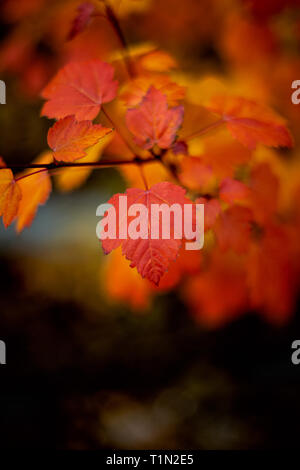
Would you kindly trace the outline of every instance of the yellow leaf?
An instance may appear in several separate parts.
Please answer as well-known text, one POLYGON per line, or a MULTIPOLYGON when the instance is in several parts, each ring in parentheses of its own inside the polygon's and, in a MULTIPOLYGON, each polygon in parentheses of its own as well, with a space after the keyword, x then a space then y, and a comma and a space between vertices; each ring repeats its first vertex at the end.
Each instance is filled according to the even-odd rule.
POLYGON ((3 222, 5 227, 8 227, 12 222, 16 216, 18 209, 19 204, 22 197, 21 189, 15 181, 12 171, 9 169, 2 169, 0 172, 0 216, 2 216, 3 222))

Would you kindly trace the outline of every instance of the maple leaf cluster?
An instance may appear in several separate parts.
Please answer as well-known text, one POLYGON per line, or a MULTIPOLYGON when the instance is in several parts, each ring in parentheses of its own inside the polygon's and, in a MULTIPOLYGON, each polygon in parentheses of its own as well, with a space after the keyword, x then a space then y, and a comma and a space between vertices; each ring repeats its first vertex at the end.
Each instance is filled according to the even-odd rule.
MULTIPOLYGON (((300 65, 295 61, 287 62, 276 44, 279 39, 268 27, 269 16, 273 15, 272 7, 260 13, 257 2, 252 2, 252 14, 248 9, 223 13, 224 23, 220 33, 220 52, 228 62, 231 72, 226 75, 202 75, 193 70, 183 72, 171 54, 152 46, 130 48, 126 42, 114 2, 86 2, 72 9, 66 25, 65 38, 69 52, 65 61, 39 93, 45 101, 40 114, 56 121, 48 131, 48 149, 21 173, 14 172, 2 162, 0 172, 0 214, 6 227, 15 221, 18 233, 31 224, 40 205, 45 204, 52 190, 52 176, 61 191, 70 191, 84 184, 93 169, 111 165, 116 166, 128 184, 126 194, 131 204, 138 202, 148 207, 152 202, 171 204, 205 204, 205 243, 202 252, 188 252, 183 247, 182 240, 151 240, 150 227, 148 240, 103 240, 102 246, 107 258, 102 269, 103 279, 108 295, 139 309, 147 307, 154 296, 175 288, 198 320, 213 327, 251 309, 262 312, 270 321, 281 323, 291 315, 299 287, 300 257, 299 243, 300 225, 299 197, 300 193, 299 144, 295 131, 300 123, 293 108, 283 99, 285 82, 300 65), (89 45, 99 32, 99 20, 104 17, 119 41, 113 50, 90 49, 89 45), (270 70, 274 64, 274 83, 279 86, 275 103, 265 84, 270 70), (244 51, 249 48, 249 37, 253 39, 250 73, 244 51), (291 156, 287 162, 284 151, 291 156)), ((119 193, 109 200, 118 213, 119 193)), ((127 0, 119 17, 131 10, 131 1, 127 0)), ((214 0, 213 10, 217 17, 221 3, 214 0)), ((6 14, 17 14, 7 1, 6 14)), ((142 24, 147 32, 147 14, 142 24)))

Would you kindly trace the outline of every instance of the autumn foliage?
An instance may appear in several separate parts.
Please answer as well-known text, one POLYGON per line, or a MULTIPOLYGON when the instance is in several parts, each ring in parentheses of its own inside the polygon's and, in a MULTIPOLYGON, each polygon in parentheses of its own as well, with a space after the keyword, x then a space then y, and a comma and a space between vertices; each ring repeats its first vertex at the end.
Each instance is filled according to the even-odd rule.
MULTIPOLYGON (((279 1, 274 14, 272 2, 267 2, 264 10, 259 6, 265 2, 236 2, 238 7, 225 9, 221 0, 206 1, 211 17, 206 22, 191 0, 200 24, 186 31, 185 40, 188 49, 193 34, 203 36, 227 65, 221 72, 205 67, 180 67, 182 57, 176 58, 169 51, 168 32, 182 33, 179 26, 166 12, 145 1, 123 0, 121 7, 117 1, 61 2, 51 7, 45 2, 19 2, 22 8, 6 0, 4 14, 27 22, 28 16, 51 10, 43 26, 56 49, 60 40, 66 50, 52 66, 33 56, 33 44, 24 43, 21 29, 16 27, 0 55, 4 69, 23 80, 29 69, 37 71, 38 83, 27 80, 29 93, 38 94, 44 99, 40 115, 51 119, 45 151, 20 171, 12 164, 1 162, 0 179, 0 214, 6 227, 14 222, 18 233, 31 224, 39 206, 47 203, 55 179, 58 190, 71 191, 84 184, 92 171, 105 166, 114 166, 122 175, 128 186, 126 193, 130 201, 147 205, 154 201, 183 204, 202 203, 205 207, 205 243, 202 252, 187 252, 182 245, 182 240, 107 240, 102 242, 102 249, 107 256, 101 267, 101 279, 109 298, 129 304, 133 309, 146 309, 153 298, 163 292, 175 290, 197 320, 209 326, 216 326, 251 310, 261 313, 271 322, 282 323, 292 314, 299 287, 300 259, 299 241, 300 233, 300 178, 298 130, 300 124, 299 115, 289 101, 290 82, 300 74, 299 59, 286 55, 278 32, 270 27, 269 19, 286 7, 286 2, 279 1), (129 45, 121 27, 133 13, 144 18, 139 26, 146 36, 150 27, 149 18, 165 21, 165 28, 157 28, 154 39, 158 45, 129 45), (64 26, 55 36, 53 30, 54 21, 64 26), (214 20, 220 24, 218 37, 213 29, 214 20), (250 61, 245 60, 250 42, 252 46, 250 61)), ((300 48, 300 23, 293 39, 300 48)), ((118 193, 108 201, 118 209, 118 193)))

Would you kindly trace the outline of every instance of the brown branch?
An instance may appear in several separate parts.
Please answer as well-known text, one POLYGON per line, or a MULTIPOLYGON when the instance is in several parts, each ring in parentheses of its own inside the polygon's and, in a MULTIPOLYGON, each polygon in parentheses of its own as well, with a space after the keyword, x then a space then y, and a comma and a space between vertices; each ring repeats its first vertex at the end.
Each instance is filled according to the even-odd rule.
POLYGON ((131 60, 128 54, 128 45, 125 37, 122 30, 118 19, 114 11, 111 7, 106 0, 102 0, 104 4, 107 18, 115 32, 119 40, 123 50, 123 57, 127 70, 128 74, 132 79, 135 75, 134 67, 131 60))
POLYGON ((0 169, 23 170, 30 169, 40 169, 53 170, 63 168, 78 168, 91 167, 97 169, 97 168, 115 166, 133 164, 146 164, 158 160, 156 158, 143 159, 137 156, 131 160, 102 160, 98 162, 54 162, 46 164, 40 164, 36 163, 30 164, 24 164, 14 163, 10 165, 6 166, 0 166, 0 169))
POLYGON ((15 181, 18 181, 31 176, 47 171, 47 170, 48 169, 44 168, 39 170, 38 171, 27 174, 22 175, 16 178, 15 181))

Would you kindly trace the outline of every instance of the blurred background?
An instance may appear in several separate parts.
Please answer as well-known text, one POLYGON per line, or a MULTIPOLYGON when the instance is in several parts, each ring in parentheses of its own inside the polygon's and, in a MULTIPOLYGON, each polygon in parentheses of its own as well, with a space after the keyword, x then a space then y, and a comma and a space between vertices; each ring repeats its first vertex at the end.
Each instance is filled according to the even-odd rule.
MULTIPOLYGON (((204 297, 187 303, 184 278, 156 292, 141 280, 129 279, 118 256, 104 257, 96 235, 96 207, 127 187, 126 173, 108 168, 94 171, 77 191, 62 191, 57 180, 48 203, 40 209, 31 227, 16 235, 14 227, 0 227, 0 338, 7 344, 7 365, 0 367, 0 441, 2 447, 20 448, 99 449, 212 449, 285 448, 298 446, 300 369, 291 362, 291 343, 300 336, 298 265, 293 280, 287 308, 273 314, 272 306, 284 296, 276 284, 259 287, 273 290, 275 301, 256 309, 244 300, 236 303, 236 291, 225 283, 215 282, 211 294, 213 303, 204 297)), ((193 87, 187 92, 193 105, 214 85, 239 92, 243 96, 263 101, 281 113, 287 120, 295 139, 295 151, 278 151, 276 159, 289 168, 280 181, 291 207, 299 202, 289 185, 291 173, 299 184, 299 142, 300 108, 291 103, 291 82, 300 78, 300 6, 298 0, 152 0, 116 0, 114 5, 126 37, 132 49, 158 47, 177 60, 178 68, 172 74, 184 86, 193 80, 193 87)), ((0 105, 0 154, 7 164, 30 162, 47 148, 47 131, 52 122, 39 115, 42 103, 39 92, 62 65, 72 59, 98 57, 108 60, 119 45, 111 28, 102 18, 95 18, 84 32, 71 41, 65 41, 80 1, 2 0, 0 8, 0 77, 7 85, 7 105, 0 105)), ((299 253, 299 234, 296 230, 294 253, 299 253)))

